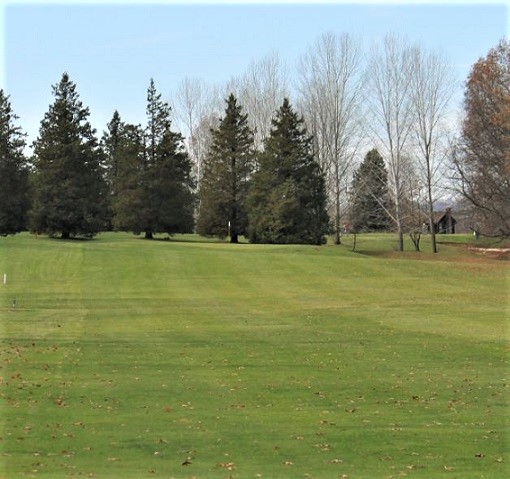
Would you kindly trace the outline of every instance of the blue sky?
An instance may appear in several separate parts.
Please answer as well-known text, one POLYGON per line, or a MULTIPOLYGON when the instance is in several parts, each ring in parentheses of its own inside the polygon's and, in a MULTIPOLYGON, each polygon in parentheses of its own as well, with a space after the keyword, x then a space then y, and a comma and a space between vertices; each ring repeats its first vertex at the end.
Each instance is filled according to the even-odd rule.
POLYGON ((19 123, 32 141, 36 138, 40 122, 52 101, 51 86, 59 81, 65 70, 76 84, 83 103, 91 109, 90 121, 101 135, 115 108, 127 122, 144 123, 146 89, 152 76, 158 89, 167 100, 184 77, 195 77, 214 84, 222 84, 233 76, 244 74, 251 62, 275 51, 288 66, 290 79, 297 61, 321 34, 328 32, 348 32, 358 37, 366 47, 390 31, 407 36, 411 42, 419 41, 426 47, 441 50, 455 67, 459 81, 465 80, 471 66, 504 36, 508 37, 509 3, 459 2, 452 0, 447 6, 436 2, 350 2, 332 1, 320 3, 286 2, 277 4, 266 2, 186 2, 158 1, 151 3, 111 0, 107 3, 45 2, 4 1, 0 15, 4 31, 2 47, 4 62, 0 84, 10 96, 13 109, 20 118, 19 123))

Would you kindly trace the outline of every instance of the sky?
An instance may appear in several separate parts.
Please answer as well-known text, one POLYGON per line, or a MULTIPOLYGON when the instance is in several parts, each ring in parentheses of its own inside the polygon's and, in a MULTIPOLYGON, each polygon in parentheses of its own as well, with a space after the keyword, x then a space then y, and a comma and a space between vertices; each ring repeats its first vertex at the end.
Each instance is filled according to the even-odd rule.
POLYGON ((289 69, 288 76, 292 79, 298 60, 323 33, 348 33, 361 41, 365 48, 380 41, 388 32, 396 33, 429 49, 441 51, 452 65, 459 84, 459 97, 471 66, 504 37, 509 38, 509 2, 490 3, 469 1, 430 2, 326 1, 321 2, 289 1, 271 2, 187 1, 155 0, 148 2, 123 0, 78 2, 57 0, 47 1, 0 0, 0 20, 3 30, 0 47, 3 52, 3 66, 0 73, 0 86, 10 96, 11 106, 19 117, 18 124, 28 135, 28 144, 36 139, 41 121, 53 100, 51 86, 59 82, 63 72, 68 72, 84 105, 90 107, 90 123, 101 135, 116 108, 126 122, 143 124, 145 120, 146 93, 150 78, 154 78, 157 89, 168 102, 184 78, 199 78, 210 84, 224 85, 231 77, 242 75, 253 62, 275 52, 289 69))

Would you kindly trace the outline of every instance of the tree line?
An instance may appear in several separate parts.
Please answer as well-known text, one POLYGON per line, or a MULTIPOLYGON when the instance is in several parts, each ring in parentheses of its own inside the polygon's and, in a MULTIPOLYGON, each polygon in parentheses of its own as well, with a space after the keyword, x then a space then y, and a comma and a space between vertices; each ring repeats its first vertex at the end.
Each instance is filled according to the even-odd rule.
POLYGON ((255 64, 244 77, 230 81, 221 109, 202 81, 186 79, 181 85, 171 108, 162 98, 151 78, 148 88, 145 125, 125 123, 117 110, 99 140, 88 121, 89 111, 80 100, 75 85, 66 72, 53 88, 54 100, 43 118, 31 158, 24 157, 25 139, 6 93, 0 90, 0 234, 13 234, 24 229, 60 237, 91 236, 106 229, 131 231, 151 239, 155 233, 175 234, 195 231, 203 235, 227 236, 235 243, 242 234, 252 242, 322 244, 329 233, 338 244, 346 222, 355 231, 395 230, 403 250, 403 235, 427 222, 435 248, 434 205, 446 180, 471 205, 474 228, 487 234, 510 236, 509 125, 510 46, 504 39, 473 66, 464 87, 464 116, 458 136, 453 138, 447 121, 453 89, 452 78, 443 57, 390 35, 370 53, 367 70, 362 70, 360 48, 348 35, 326 34, 300 60, 300 78, 296 106, 292 106, 277 57, 269 57, 255 64), (178 122, 186 137, 173 129, 178 122), (364 148, 364 161, 356 162, 364 148))
POLYGON ((181 134, 173 131, 169 105, 161 99, 152 78, 147 91, 146 123, 144 127, 123 122, 116 110, 99 142, 88 120, 89 110, 84 107, 68 74, 64 73, 59 83, 53 86, 54 101, 42 120, 31 163, 23 156, 24 139, 20 129, 12 124, 14 117, 8 99, 2 91, 1 100, 9 127, 3 143, 12 168, 2 179, 7 190, 11 185, 10 204, 2 203, 2 234, 14 233, 26 227, 35 232, 63 238, 90 237, 105 229, 131 231, 151 239, 157 233, 192 233, 195 227, 203 235, 229 236, 234 244, 243 234, 253 242, 298 243, 322 244, 327 233, 328 222, 323 174, 311 151, 311 141, 303 122, 286 99, 275 115, 271 132, 261 152, 255 150, 253 133, 247 123, 247 116, 233 94, 228 97, 224 116, 212 133, 212 139, 205 163, 201 186, 197 191, 191 160, 181 134))

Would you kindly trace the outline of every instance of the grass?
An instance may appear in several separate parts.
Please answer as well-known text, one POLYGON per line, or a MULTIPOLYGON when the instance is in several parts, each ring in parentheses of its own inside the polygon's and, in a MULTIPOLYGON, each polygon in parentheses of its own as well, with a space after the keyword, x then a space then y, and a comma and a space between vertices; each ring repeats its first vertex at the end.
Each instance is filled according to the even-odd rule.
POLYGON ((0 285, 2 427, 0 433, 0 479, 83 477, 112 478, 393 478, 500 478, 510 476, 508 461, 508 262, 478 255, 460 245, 440 244, 440 254, 395 252, 391 237, 383 235, 359 235, 355 254, 350 251, 349 237, 341 247, 238 245, 180 237, 172 241, 145 241, 128 235, 109 233, 91 241, 58 241, 26 234, 0 239, 0 273, 7 272, 7 285, 0 285))

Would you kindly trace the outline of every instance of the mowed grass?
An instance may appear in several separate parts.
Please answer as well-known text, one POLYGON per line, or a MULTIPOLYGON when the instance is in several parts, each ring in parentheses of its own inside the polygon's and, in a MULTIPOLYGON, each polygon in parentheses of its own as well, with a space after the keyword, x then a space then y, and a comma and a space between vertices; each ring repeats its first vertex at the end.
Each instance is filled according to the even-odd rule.
POLYGON ((240 478, 499 478, 510 477, 509 459, 508 327, 509 262, 475 254, 460 246, 442 245, 440 254, 393 252, 393 236, 359 236, 355 254, 348 244, 340 247, 233 245, 183 236, 180 241, 147 241, 125 234, 109 233, 90 241, 59 241, 25 234, 0 239, 0 274, 7 273, 7 284, 0 286, 1 344, 1 383, 0 478, 240 478))

